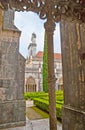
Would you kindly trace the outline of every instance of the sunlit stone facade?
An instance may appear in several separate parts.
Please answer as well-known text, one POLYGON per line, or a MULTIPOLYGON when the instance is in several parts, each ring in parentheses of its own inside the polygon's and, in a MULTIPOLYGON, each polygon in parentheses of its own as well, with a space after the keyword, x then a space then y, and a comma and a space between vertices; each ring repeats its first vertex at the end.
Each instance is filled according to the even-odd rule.
MULTIPOLYGON (((29 44, 28 49, 28 57, 26 61, 25 70, 25 91, 28 92, 43 91, 43 76, 42 78, 43 74, 42 76, 43 59, 43 52, 39 51, 40 52, 36 52, 36 48, 37 46, 36 41, 34 44, 34 38, 32 37, 31 41, 33 41, 29 44)), ((62 89, 63 84, 62 80, 60 83, 60 81, 62 78, 62 66, 61 53, 54 53, 54 69, 56 78, 57 78, 55 86, 56 88, 56 90, 62 89)), ((33 32, 32 36, 34 34, 33 32)))

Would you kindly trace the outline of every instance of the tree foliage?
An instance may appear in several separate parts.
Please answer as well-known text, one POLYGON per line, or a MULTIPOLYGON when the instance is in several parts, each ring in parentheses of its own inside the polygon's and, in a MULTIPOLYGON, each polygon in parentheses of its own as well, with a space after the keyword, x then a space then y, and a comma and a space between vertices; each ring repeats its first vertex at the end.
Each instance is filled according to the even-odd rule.
POLYGON ((48 77, 48 63, 47 54, 48 56, 47 47, 47 36, 45 31, 44 41, 44 45, 43 58, 43 90, 46 92, 48 92, 48 79, 47 81, 48 77))

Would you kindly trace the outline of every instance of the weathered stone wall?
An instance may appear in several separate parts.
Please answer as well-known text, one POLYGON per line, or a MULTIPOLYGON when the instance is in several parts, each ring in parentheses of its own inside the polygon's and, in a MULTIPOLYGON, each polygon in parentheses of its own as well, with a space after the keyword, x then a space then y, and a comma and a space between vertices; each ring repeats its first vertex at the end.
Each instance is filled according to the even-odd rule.
POLYGON ((65 104, 63 108, 63 130, 85 130, 85 94, 85 25, 83 24, 80 26, 77 22, 77 24, 71 22, 64 22, 64 20, 61 24, 61 29, 62 49, 63 57, 62 55, 63 65, 63 70, 64 86, 64 90, 65 104))
POLYGON ((19 61, 18 65, 18 69, 19 73, 18 72, 18 77, 19 87, 20 85, 18 92, 18 99, 22 100, 24 97, 23 93, 21 92, 24 92, 24 87, 25 77, 24 79, 25 75, 25 60, 21 54, 19 52, 18 59, 18 63, 19 61))
POLYGON ((2 22, 2 10, 0 8, 0 30, 1 32, 2 22))
POLYGON ((14 126, 25 125, 25 103, 23 95, 24 91, 24 73, 25 60, 19 53, 19 42, 20 34, 21 32, 14 26, 12 21, 14 20, 13 17, 10 17, 10 20, 9 17, 13 14, 14 16, 14 12, 9 10, 10 11, 6 11, 3 16, 3 28, 1 33, 0 34, 0 129, 2 128, 14 126), (10 22, 5 21, 6 18, 6 16, 9 21, 10 22), (11 15, 9 14, 11 13, 11 15))

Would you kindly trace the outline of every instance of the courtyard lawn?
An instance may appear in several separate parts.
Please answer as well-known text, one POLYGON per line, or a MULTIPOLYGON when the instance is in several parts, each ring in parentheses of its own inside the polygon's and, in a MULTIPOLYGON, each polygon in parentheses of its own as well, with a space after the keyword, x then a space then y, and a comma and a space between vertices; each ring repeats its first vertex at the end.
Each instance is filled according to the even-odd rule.
MULTIPOLYGON (((42 110, 47 112, 48 114, 49 112, 49 108, 48 110, 49 106, 49 98, 48 93, 42 92, 29 92, 24 94, 26 100, 30 98, 31 99, 35 102, 34 103, 36 106, 37 107, 42 110)), ((56 91, 56 113, 58 118, 62 119, 62 107, 64 103, 63 91, 56 91)))

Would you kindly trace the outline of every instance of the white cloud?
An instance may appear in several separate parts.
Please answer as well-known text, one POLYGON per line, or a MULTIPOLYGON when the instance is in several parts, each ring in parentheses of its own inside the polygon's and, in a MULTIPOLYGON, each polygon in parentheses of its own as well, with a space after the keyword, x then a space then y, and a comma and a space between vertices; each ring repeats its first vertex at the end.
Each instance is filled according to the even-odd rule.
MULTIPOLYGON (((43 51, 44 37, 44 26, 43 26, 45 21, 41 20, 37 14, 30 12, 16 12, 15 15, 15 25, 22 31, 20 41, 20 50, 21 54, 25 57, 27 57, 28 53, 28 48, 27 50, 29 43, 30 45, 31 40, 31 36, 33 32, 36 33, 37 38, 36 39, 37 47, 37 51, 43 51)), ((56 30, 54 34, 54 48, 55 52, 59 52, 61 51, 60 46, 60 39, 59 28, 59 24, 56 24, 56 30)))

